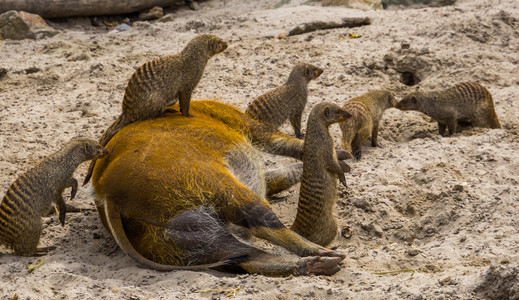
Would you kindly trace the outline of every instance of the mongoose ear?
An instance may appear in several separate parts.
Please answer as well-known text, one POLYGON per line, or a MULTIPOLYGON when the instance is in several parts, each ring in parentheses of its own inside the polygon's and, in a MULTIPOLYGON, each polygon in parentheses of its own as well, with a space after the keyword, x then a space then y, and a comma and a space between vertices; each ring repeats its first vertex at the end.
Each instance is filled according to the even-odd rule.
POLYGON ((209 50, 213 53, 217 53, 219 49, 219 43, 218 39, 215 38, 211 38, 209 41, 209 46, 208 44, 209 50))
POLYGON ((85 153, 91 153, 95 152, 92 150, 94 150, 91 144, 90 146, 90 143, 85 143, 84 145, 84 149, 85 153))
POLYGON ((330 117, 331 111, 329 107, 326 107, 324 111, 325 118, 329 119, 328 118, 330 117))
POLYGON ((414 96, 411 97, 411 101, 414 105, 415 104, 418 102, 416 97, 414 96))
POLYGON ((305 66, 305 68, 304 73, 306 77, 311 78, 313 77, 312 71, 311 67, 307 66, 305 66))

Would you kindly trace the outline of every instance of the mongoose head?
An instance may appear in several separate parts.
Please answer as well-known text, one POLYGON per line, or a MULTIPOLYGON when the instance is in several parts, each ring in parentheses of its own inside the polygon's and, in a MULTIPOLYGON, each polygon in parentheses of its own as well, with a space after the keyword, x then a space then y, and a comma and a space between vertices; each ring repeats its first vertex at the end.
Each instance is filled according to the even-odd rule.
POLYGON ((101 158, 105 156, 109 153, 109 150, 103 147, 96 141, 89 139, 79 139, 75 141, 77 141, 83 149, 85 156, 86 160, 96 159, 101 158))
POLYGON ((308 82, 319 77, 323 72, 324 71, 320 68, 312 65, 310 64, 302 63, 296 65, 289 76, 289 82, 293 77, 294 79, 297 77, 301 78, 301 76, 306 79, 307 83, 308 82))
POLYGON ((414 92, 404 97, 396 104, 396 108, 400 109, 401 110, 418 110, 419 100, 422 96, 422 92, 414 92))
POLYGON ((372 91, 369 93, 373 96, 370 98, 375 99, 375 100, 382 109, 392 108, 396 106, 397 102, 392 92, 384 90, 374 90, 376 91, 372 91))
POLYGON ((353 116, 347 111, 335 104, 323 102, 314 106, 309 116, 309 120, 317 117, 320 120, 324 121, 325 125, 328 126, 332 124, 344 121, 353 116))
POLYGON ((227 43, 223 41, 219 38, 213 35, 203 34, 197 36, 190 41, 186 46, 182 52, 187 53, 203 53, 206 59, 210 58, 214 55, 223 51, 228 47, 227 43))

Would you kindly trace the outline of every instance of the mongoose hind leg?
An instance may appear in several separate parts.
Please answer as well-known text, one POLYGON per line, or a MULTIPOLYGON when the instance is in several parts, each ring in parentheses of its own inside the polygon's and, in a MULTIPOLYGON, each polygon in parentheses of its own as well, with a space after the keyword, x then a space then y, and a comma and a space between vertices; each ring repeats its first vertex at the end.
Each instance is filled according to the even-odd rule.
POLYGON ((353 155, 357 161, 361 159, 362 152, 361 154, 362 142, 359 134, 356 134, 353 140, 352 145, 353 155))
POLYGON ((298 112, 291 116, 290 118, 290 122, 294 130, 295 136, 300 139, 304 139, 304 136, 301 132, 301 120, 302 112, 298 112))
POLYGON ((375 125, 374 123, 373 129, 371 135, 371 146, 373 147, 377 147, 378 145, 378 133, 379 127, 377 122, 375 125))
POLYGON ((449 132, 449 136, 451 136, 455 133, 457 133, 458 127, 458 123, 456 119, 450 119, 452 120, 448 120, 447 127, 449 132))
POLYGON ((192 90, 188 90, 190 91, 180 91, 179 94, 179 105, 181 114, 186 117, 193 117, 193 115, 189 113, 190 102, 191 98, 192 90))
POLYGON ((301 179, 303 168, 303 162, 298 162, 290 165, 286 167, 277 168, 272 170, 268 170, 265 174, 265 179, 267 187, 267 195, 272 195, 280 192, 289 188, 299 182, 301 179))
POLYGON ((40 217, 33 217, 31 218, 27 218, 24 225, 25 230, 17 238, 18 241, 12 245, 13 249, 13 253, 17 256, 34 256, 39 252, 37 247, 43 228, 40 217))
POLYGON ((441 136, 445 136, 445 133, 447 126, 445 123, 438 122, 438 131, 441 136))

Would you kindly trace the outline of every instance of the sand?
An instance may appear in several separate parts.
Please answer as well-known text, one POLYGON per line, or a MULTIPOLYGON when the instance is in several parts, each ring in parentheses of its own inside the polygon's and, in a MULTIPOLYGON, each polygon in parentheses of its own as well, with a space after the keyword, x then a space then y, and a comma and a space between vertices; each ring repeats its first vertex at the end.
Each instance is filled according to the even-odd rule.
MULTIPOLYGON (((519 186, 519 103, 519 5, 516 0, 488 0, 460 1, 453 6, 407 10, 364 11, 338 7, 321 7, 317 2, 304 5, 299 1, 274 9, 275 1, 202 1, 203 10, 193 11, 182 8, 172 11, 174 21, 166 23, 140 22, 127 31, 117 32, 91 26, 88 18, 49 23, 61 31, 57 36, 40 40, 1 41, 0 66, 8 71, 0 80, 0 186, 3 191, 36 161, 55 151, 71 138, 78 136, 98 138, 119 113, 126 83, 136 67, 151 59, 177 52, 198 33, 214 34, 229 42, 229 48, 209 61, 204 76, 193 94, 193 99, 218 99, 244 110, 251 100, 285 81, 293 65, 299 62, 308 62, 324 68, 324 73, 309 85, 309 102, 303 118, 304 123, 313 104, 325 101, 340 104, 371 89, 389 89, 399 98, 416 89, 441 89, 462 81, 477 81, 491 91, 502 129, 468 129, 451 137, 439 137, 436 124, 421 113, 388 109, 381 123, 377 149, 364 144, 362 161, 349 161, 353 171, 345 176, 349 187, 338 186, 339 200, 336 210, 341 233, 331 246, 348 254, 340 271, 332 276, 273 278, 255 275, 240 275, 218 272, 158 272, 140 267, 120 250, 99 221, 91 191, 81 187, 72 203, 83 208, 83 212, 67 215, 66 225, 61 228, 55 214, 45 218, 41 245, 58 247, 41 258, 42 265, 30 273, 26 264, 38 264, 37 257, 14 257, 7 248, 0 248, 0 298, 17 296, 21 299, 223 299, 228 293, 214 290, 233 290, 237 299, 438 299, 519 298, 519 186), (281 39, 277 37, 303 22, 365 16, 372 18, 372 25, 357 28, 325 30, 281 39), (408 86, 400 81, 402 72, 413 73, 418 85, 408 86), (349 33, 359 34, 360 38, 350 39, 349 33)), ((271 199, 275 212, 289 226, 295 216, 299 185, 271 199)), ((266 158, 267 167, 282 165, 292 160, 271 156, 266 158)), ((74 174, 82 182, 87 167, 85 162, 74 174)), ((339 126, 330 128, 337 144, 340 138, 339 126)), ((273 248, 274 253, 286 255, 285 249, 273 248)), ((289 124, 280 129, 292 134, 289 124)))

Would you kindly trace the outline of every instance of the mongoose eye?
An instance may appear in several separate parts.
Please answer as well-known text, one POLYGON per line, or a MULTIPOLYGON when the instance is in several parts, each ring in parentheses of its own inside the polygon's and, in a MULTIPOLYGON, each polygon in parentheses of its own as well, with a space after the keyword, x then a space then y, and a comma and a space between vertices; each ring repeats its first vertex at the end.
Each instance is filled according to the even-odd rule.
POLYGON ((414 104, 418 103, 417 102, 417 98, 414 96, 411 97, 411 102, 414 104))

